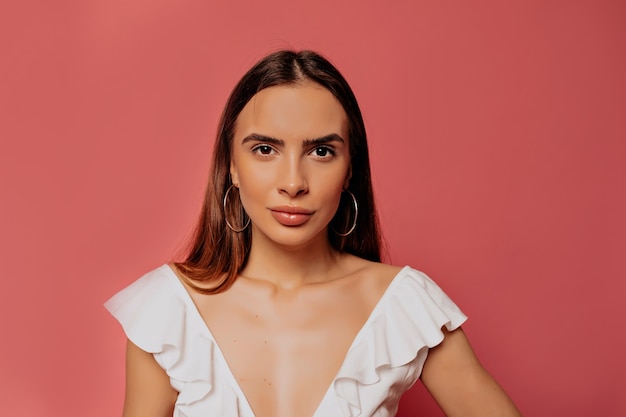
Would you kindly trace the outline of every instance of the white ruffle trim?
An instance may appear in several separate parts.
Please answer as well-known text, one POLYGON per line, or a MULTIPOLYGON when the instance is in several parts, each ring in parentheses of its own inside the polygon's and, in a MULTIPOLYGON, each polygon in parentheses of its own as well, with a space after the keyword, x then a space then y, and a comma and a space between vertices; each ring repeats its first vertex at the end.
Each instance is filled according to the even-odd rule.
MULTIPOLYGON (((365 412, 369 415, 377 415, 375 410, 390 402, 388 409, 395 408, 404 387, 396 398, 392 391, 376 389, 375 385, 384 378, 383 385, 412 385, 419 376, 429 348, 436 346, 443 340, 442 326, 452 330, 458 328, 467 318, 436 284, 424 274, 405 266, 395 278, 356 337, 332 385, 343 415, 355 417, 365 412)), ((228 384, 214 384, 216 367, 220 366, 219 349, 181 283, 176 280, 169 266, 165 265, 145 275, 110 299, 105 306, 121 324, 128 338, 140 348, 153 354, 156 360, 169 376, 171 384, 179 393, 173 417, 188 417, 202 415, 252 415, 243 395, 228 384)), ((221 373, 228 374, 229 369, 220 369, 221 373)))
MULTIPOLYGON (((186 294, 176 294, 185 289, 172 276, 169 266, 165 265, 145 275, 109 300, 105 306, 121 324, 129 340, 142 349, 153 354, 156 360, 169 376, 172 387, 179 391, 174 417, 183 417, 195 415, 203 408, 199 403, 214 391, 215 343, 206 333, 201 331, 205 326, 201 319, 185 299, 186 294)), ((239 415, 237 393, 230 392, 222 387, 221 392, 212 399, 211 405, 215 406, 215 399, 222 404, 223 415, 239 415)))
POLYGON ((442 290, 427 275, 406 266, 394 280, 370 317, 370 321, 366 324, 355 340, 334 382, 334 389, 344 415, 354 417, 361 415, 362 409, 362 397, 369 403, 371 399, 365 396, 364 387, 380 382, 382 372, 387 369, 405 366, 420 357, 419 363, 411 364, 415 369, 415 377, 409 384, 413 384, 421 371, 428 349, 438 345, 445 338, 441 329, 443 325, 450 331, 459 327, 467 318, 442 290))

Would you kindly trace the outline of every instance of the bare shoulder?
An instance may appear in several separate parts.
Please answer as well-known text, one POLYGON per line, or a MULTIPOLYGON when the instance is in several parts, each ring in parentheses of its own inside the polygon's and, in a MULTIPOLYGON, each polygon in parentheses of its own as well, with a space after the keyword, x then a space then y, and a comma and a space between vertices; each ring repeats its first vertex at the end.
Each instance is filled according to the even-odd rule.
POLYGON ((351 280, 351 284, 356 290, 360 290, 366 297, 372 297, 373 300, 377 300, 387 289, 391 283, 403 268, 403 267, 376 262, 371 261, 356 257, 353 257, 348 260, 351 280))

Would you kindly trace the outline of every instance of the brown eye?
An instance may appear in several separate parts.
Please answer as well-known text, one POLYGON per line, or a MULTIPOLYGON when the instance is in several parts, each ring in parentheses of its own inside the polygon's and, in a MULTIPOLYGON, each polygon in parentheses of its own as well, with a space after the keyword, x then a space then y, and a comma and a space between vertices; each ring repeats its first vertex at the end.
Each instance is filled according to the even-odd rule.
POLYGON ((315 151, 316 155, 316 156, 323 157, 327 156, 329 152, 327 148, 325 148, 319 147, 318 149, 317 147, 315 151))
POLYGON ((254 153, 257 153, 264 156, 271 155, 273 151, 272 147, 268 145, 258 145, 260 146, 256 146, 253 150, 254 153))
POLYGON ((322 159, 327 159, 331 158, 336 154, 334 150, 331 148, 327 146, 319 146, 314 149, 311 154, 316 157, 322 159))

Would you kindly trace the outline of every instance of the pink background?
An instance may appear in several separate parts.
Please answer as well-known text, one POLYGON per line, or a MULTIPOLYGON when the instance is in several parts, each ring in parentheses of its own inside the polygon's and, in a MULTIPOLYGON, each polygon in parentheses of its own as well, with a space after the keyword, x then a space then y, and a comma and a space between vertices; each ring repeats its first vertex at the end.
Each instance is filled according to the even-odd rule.
MULTIPOLYGON (((394 1, 315 1, 214 2, 191 0, 4 1, 0 9, 0 321, 0 394, 3 416, 118 416, 123 400, 123 333, 101 305, 108 297, 148 270, 170 260, 183 246, 198 212, 218 116, 232 85, 255 60, 279 47, 313 48, 329 56, 351 83, 361 103, 369 133, 376 193, 393 264, 410 264, 432 276, 471 317, 465 328, 484 364, 509 392, 526 416, 626 416, 624 312, 626 257, 626 9, 624 1, 394 1)), ((441 416, 419 383, 403 400, 400 415, 441 416)))

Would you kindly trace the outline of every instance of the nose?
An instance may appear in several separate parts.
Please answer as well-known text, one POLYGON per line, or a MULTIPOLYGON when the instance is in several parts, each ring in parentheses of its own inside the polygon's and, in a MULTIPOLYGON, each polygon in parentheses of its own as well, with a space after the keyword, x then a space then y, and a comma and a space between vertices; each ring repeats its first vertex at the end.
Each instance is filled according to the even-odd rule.
POLYGON ((306 171, 306 166, 302 162, 298 156, 294 155, 284 160, 278 175, 278 189, 279 193, 288 195, 291 198, 308 193, 308 185, 306 171))

